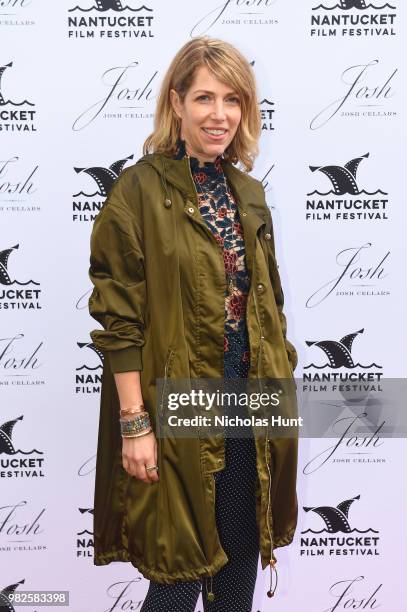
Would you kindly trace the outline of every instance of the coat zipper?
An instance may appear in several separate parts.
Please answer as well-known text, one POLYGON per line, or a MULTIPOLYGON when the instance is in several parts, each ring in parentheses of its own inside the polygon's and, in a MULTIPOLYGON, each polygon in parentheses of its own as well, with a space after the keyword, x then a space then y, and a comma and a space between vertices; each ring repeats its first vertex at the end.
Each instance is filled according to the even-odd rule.
MULTIPOLYGON (((269 442, 268 438, 266 436, 265 453, 266 464, 269 476, 268 501, 267 510, 267 517, 266 521, 270 540, 270 559, 269 563, 270 569, 270 589, 267 593, 268 597, 273 597, 277 584, 277 580, 272 591, 272 569, 275 569, 275 564, 276 562, 273 555, 273 543, 269 519, 269 515, 271 504, 271 473, 268 461, 268 457, 267 454, 269 442)), ((257 378, 260 379, 259 373, 263 350, 263 345, 264 337, 261 323, 258 311, 256 295, 255 296, 255 291, 253 288, 253 293, 256 315, 260 331, 260 345, 257 362, 257 378)), ((196 203, 199 209, 199 199, 198 194, 190 167, 189 158, 187 157, 186 159, 189 172, 194 188, 196 196, 196 203)), ((209 596, 214 597, 212 590, 212 575, 211 577, 211 589, 209 596)), ((208 228, 206 228, 212 239, 215 240, 213 235, 208 228)), ((254 252, 253 257, 252 272, 254 269, 254 252)), ((219 244, 215 241, 217 245, 219 250, 219 244)))
MULTIPOLYGON (((267 428, 265 444, 265 460, 267 468, 269 480, 268 485, 268 498, 266 516, 266 523, 270 540, 270 557, 269 561, 270 577, 270 586, 267 592, 268 597, 273 598, 277 584, 277 572, 275 568, 276 560, 273 553, 273 540, 271 532, 270 520, 271 500, 271 471, 268 458, 270 443, 268 436, 268 430, 267 428), (273 568, 276 573, 276 581, 273 590, 272 585, 272 574, 273 568)), ((255 288, 253 288, 253 297, 256 315, 260 332, 260 343, 257 362, 257 377, 260 381, 260 367, 262 363, 264 335, 259 313, 255 288)), ((254 278, 254 269, 255 253, 254 251, 252 262, 252 274, 254 278)))

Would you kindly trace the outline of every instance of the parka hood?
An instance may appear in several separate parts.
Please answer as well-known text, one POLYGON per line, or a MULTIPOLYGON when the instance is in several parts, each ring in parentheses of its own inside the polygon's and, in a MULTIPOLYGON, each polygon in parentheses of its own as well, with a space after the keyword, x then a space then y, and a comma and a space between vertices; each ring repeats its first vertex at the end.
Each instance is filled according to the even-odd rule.
MULTIPOLYGON (((144 164, 151 165, 160 175, 166 195, 169 199, 168 183, 177 188, 182 194, 184 198, 193 200, 197 197, 194 183, 191 172, 188 158, 176 159, 156 153, 143 155, 135 165, 144 164), (188 182, 185 181, 188 175, 188 182)), ((264 218, 264 213, 265 197, 262 183, 248 174, 242 171, 226 160, 222 159, 221 161, 224 172, 234 192, 240 210, 246 210, 249 205, 254 207, 257 214, 264 218)))

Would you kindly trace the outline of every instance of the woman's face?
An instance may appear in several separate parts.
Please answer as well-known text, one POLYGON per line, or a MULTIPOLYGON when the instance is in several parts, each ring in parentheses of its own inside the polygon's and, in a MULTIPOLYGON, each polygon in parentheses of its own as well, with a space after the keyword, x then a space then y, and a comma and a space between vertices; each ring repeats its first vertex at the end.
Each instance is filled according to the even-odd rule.
POLYGON ((185 140, 187 153, 197 158, 201 161, 214 161, 218 155, 222 154, 232 141, 236 133, 241 117, 241 108, 239 95, 229 86, 220 81, 205 67, 200 67, 196 72, 194 80, 182 103, 176 91, 172 89, 170 93, 174 110, 181 119, 181 138, 185 140))

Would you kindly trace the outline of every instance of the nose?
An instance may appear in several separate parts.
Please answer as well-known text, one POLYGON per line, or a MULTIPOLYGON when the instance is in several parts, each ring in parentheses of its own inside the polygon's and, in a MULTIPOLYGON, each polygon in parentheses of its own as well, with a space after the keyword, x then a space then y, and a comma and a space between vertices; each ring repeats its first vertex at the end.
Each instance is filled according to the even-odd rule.
POLYGON ((214 103, 211 114, 214 120, 221 121, 225 119, 226 119, 226 115, 224 103, 223 99, 219 99, 214 101, 214 103))

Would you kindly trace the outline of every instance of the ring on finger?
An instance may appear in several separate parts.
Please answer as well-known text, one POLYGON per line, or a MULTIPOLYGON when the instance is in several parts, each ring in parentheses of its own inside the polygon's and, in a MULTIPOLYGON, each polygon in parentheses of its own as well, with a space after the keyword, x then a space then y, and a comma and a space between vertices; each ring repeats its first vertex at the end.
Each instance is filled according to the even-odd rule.
POLYGON ((147 473, 149 471, 156 470, 158 473, 159 468, 158 465, 153 465, 155 466, 148 466, 150 467, 145 466, 146 468, 147 473))

